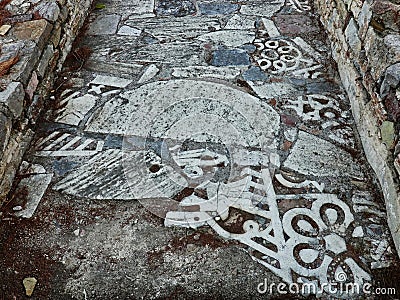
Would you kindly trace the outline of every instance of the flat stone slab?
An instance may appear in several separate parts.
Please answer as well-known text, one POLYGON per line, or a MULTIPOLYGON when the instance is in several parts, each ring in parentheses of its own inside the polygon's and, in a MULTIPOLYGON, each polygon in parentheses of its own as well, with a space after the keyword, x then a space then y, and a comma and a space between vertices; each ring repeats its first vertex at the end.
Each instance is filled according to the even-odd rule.
POLYGON ((16 190, 16 195, 20 194, 21 196, 13 200, 18 202, 21 201, 25 203, 21 206, 22 210, 15 212, 15 216, 25 218, 31 218, 34 214, 45 192, 51 181, 53 174, 37 174, 35 175, 31 175, 28 177, 21 180, 16 190))
POLYGON ((111 35, 116 33, 118 28, 118 25, 120 21, 121 17, 120 15, 113 14, 109 14, 111 15, 99 16, 97 17, 95 21, 91 23, 89 28, 87 32, 88 35, 111 35))
POLYGON ((299 131, 298 137, 297 141, 291 151, 291 153, 285 162, 283 166, 307 175, 322 176, 339 176, 344 174, 359 178, 363 177, 362 173, 359 168, 350 155, 350 154, 344 151, 330 143, 305 132, 299 131))
POLYGON ((0 103, 4 105, 10 110, 13 115, 15 119, 19 117, 22 112, 25 92, 23 86, 20 82, 11 82, 6 88, 6 89, 0 92, 0 103))
POLYGON ((217 17, 194 17, 185 17, 175 18, 171 17, 155 18, 148 18, 144 19, 135 17, 127 20, 124 24, 139 29, 148 33, 160 40, 167 40, 188 39, 208 33, 212 30, 217 30, 221 28, 220 22, 217 17))
POLYGON ((235 12, 239 9, 239 5, 237 4, 226 2, 199 2, 198 5, 201 14, 206 15, 221 15, 230 14, 235 12))
POLYGON ((222 30, 215 32, 209 33, 199 36, 198 39, 202 41, 211 41, 216 44, 223 44, 229 47, 237 47, 241 46, 245 44, 251 44, 255 38, 255 34, 251 32, 238 30, 234 31, 230 30, 222 30))
POLYGON ((270 107, 264 105, 257 99, 242 91, 219 84, 204 81, 184 80, 175 80, 167 82, 156 82, 145 85, 136 90, 126 92, 119 97, 113 99, 106 103, 101 111, 90 121, 85 130, 90 132, 109 133, 129 135, 148 136, 156 138, 162 137, 180 140, 184 140, 188 138, 201 142, 211 139, 216 141, 220 140, 225 144, 242 144, 252 146, 258 146, 262 148, 272 143, 279 127, 278 123, 279 117, 270 107), (175 128, 171 127, 180 119, 184 122, 175 128), (185 117, 185 110, 189 105, 192 110, 185 117), (227 121, 223 116, 227 114, 230 116, 227 121), (205 135, 206 132, 212 133, 213 137, 205 135), (156 100, 157 106, 149 105, 156 100), (197 132, 199 136, 192 136, 197 132), (211 118, 216 121, 207 121, 211 118))
POLYGON ((241 66, 250 65, 250 58, 248 54, 245 50, 239 49, 231 49, 227 50, 223 49, 225 50, 217 50, 213 53, 213 57, 211 63, 214 66, 220 67, 221 66, 241 66))

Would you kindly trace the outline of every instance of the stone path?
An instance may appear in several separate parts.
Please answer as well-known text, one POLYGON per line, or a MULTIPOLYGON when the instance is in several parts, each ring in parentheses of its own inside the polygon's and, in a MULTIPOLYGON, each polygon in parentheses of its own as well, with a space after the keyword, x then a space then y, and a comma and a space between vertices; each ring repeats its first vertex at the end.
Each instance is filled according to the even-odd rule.
MULTIPOLYGON (((22 279, 31 275, 39 281, 33 296, 39 299, 186 299, 269 298, 256 289, 262 282, 311 284, 321 293, 317 296, 328 299, 339 298, 364 299, 375 296, 328 289, 330 285, 350 283, 363 287, 368 282, 374 287, 397 287, 399 270, 395 251, 387 227, 382 195, 365 160, 355 133, 350 108, 331 59, 325 34, 312 10, 312 0, 239 1, 139 0, 130 1, 108 0, 97 4, 54 89, 51 104, 40 123, 35 140, 21 167, 13 195, 2 214, 1 255, 7 259, 1 263, 2 291, 6 299, 23 295, 22 279)), ((314 297, 302 292, 294 296, 314 297)))

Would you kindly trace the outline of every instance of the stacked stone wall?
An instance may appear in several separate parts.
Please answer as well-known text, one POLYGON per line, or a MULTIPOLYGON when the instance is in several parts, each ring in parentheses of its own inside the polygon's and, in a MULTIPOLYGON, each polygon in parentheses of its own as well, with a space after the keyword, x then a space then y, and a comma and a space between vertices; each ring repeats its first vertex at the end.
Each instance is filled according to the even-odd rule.
POLYGON ((400 0, 315 0, 314 4, 321 17, 322 22, 328 32, 332 48, 332 55, 337 63, 341 79, 350 99, 353 113, 364 149, 368 160, 375 172, 382 187, 388 213, 389 224, 398 250, 400 250, 400 199, 399 195, 400 151, 399 133, 400 125, 400 0))
POLYGON ((0 6, 2 6, 0 22, 0 205, 6 200, 6 196, 11 187, 15 175, 23 154, 30 142, 38 116, 44 106, 44 102, 52 88, 54 79, 71 49, 72 44, 90 9, 92 0, 14 0, 10 1, 2 0, 0 6))

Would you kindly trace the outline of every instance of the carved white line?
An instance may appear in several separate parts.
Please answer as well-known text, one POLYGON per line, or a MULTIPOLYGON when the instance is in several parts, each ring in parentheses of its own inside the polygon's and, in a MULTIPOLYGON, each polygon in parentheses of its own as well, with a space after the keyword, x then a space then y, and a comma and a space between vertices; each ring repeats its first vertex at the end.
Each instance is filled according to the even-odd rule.
POLYGON ((211 151, 207 149, 199 149, 195 150, 192 150, 180 152, 176 155, 172 155, 174 159, 179 166, 189 165, 204 166, 216 166, 222 163, 228 164, 228 159, 225 155, 221 155, 217 153, 211 151), (204 159, 207 157, 211 158, 213 159, 204 159))
POLYGON ((389 245, 388 241, 384 239, 379 244, 374 254, 371 254, 371 256, 375 261, 379 261, 388 248, 389 246, 389 245))
MULTIPOLYGON (((303 68, 299 70, 296 70, 292 72, 293 75, 298 76, 303 75, 304 78, 309 78, 311 73, 309 72, 315 71, 323 67, 320 65, 319 64, 311 67, 309 67, 303 68)), ((317 78, 322 75, 322 72, 314 72, 311 76, 312 80, 313 79, 317 78)))
POLYGON ((322 182, 321 184, 315 181, 306 180, 300 183, 297 183, 291 182, 285 179, 282 175, 283 174, 276 174, 275 176, 278 181, 283 185, 287 187, 294 188, 299 188, 306 187, 310 185, 312 185, 316 188, 321 192, 322 192, 325 186, 324 182, 323 184, 322 182))
POLYGON ((281 35, 274 23, 273 21, 265 18, 262 18, 262 21, 264 25, 265 29, 270 37, 279 37, 281 35))
POLYGON ((73 137, 71 134, 65 133, 60 136, 53 141, 48 145, 44 147, 41 147, 46 143, 61 133, 59 131, 54 132, 48 137, 42 140, 40 140, 36 148, 38 150, 34 155, 41 156, 89 156, 93 155, 102 150, 104 145, 104 141, 96 141, 92 139, 85 139, 82 144, 81 144, 75 148, 73 148, 75 144, 82 140, 84 138, 77 136, 73 137), (93 146, 91 145, 96 145, 95 151, 90 149, 84 150, 89 146, 93 146), (66 139, 71 137, 73 138, 63 145, 63 143, 66 139))
POLYGON ((80 94, 80 92, 74 92, 74 93, 64 99, 60 101, 60 105, 62 106, 70 100, 74 98, 80 94))
POLYGON ((43 151, 47 151, 55 147, 64 140, 71 135, 67 133, 62 134, 59 138, 58 138, 50 144, 44 148, 43 147, 43 151))
POLYGON ((187 67, 179 67, 173 68, 172 75, 177 78, 201 77, 210 77, 224 79, 233 79, 241 73, 240 68, 232 67, 224 67, 202 66, 191 66, 187 67))
POLYGON ((386 217, 386 213, 372 208, 367 206, 357 205, 353 205, 353 210, 358 213, 370 213, 376 215, 380 217, 386 217))
POLYGON ((60 134, 59 133, 58 131, 55 131, 45 138, 40 139, 37 143, 37 147, 39 147, 44 144, 48 141, 52 139, 56 136, 60 134))
POLYGON ((160 71, 155 64, 150 64, 146 69, 143 74, 138 81, 138 83, 142 83, 146 82, 150 80, 155 76, 156 76, 159 71, 160 71))
POLYGON ((82 138, 80 137, 76 136, 78 137, 73 138, 71 141, 66 144, 61 148, 58 150, 65 150, 72 146, 73 145, 82 138))
POLYGON ((98 75, 87 85, 99 85, 110 86, 120 88, 124 88, 128 86, 132 81, 133 80, 122 78, 110 76, 98 75))
POLYGON ((324 58, 318 52, 314 50, 312 46, 311 46, 305 41, 301 38, 299 37, 297 37, 293 39, 294 42, 306 52, 318 61, 320 61, 324 58))
POLYGON ((356 199, 352 198, 354 199, 352 200, 354 204, 368 205, 377 207, 378 209, 379 207, 379 205, 374 202, 368 200, 362 199, 356 199))
MULTIPOLYGON (((345 114, 340 108, 338 104, 336 99, 322 95, 314 94, 310 94, 312 95, 300 96, 295 100, 289 100, 290 105, 286 105, 287 109, 288 108, 294 109, 299 116, 305 121, 310 121, 308 120, 316 121, 321 120, 321 110, 328 108, 332 109, 337 112, 338 116, 344 116, 345 114), (305 111, 304 106, 307 105, 311 107, 313 111, 305 111), (322 100, 328 103, 324 104, 320 103, 318 100, 322 100)), ((337 116, 333 112, 328 111, 324 113, 324 117, 331 119, 337 116)), ((329 119, 328 122, 332 122, 329 119)))
POLYGON ((75 149, 77 150, 82 150, 84 149, 92 143, 92 140, 90 139, 85 140, 81 145, 80 145, 75 149))
POLYGON ((311 10, 311 6, 308 4, 308 0, 288 0, 291 2, 287 5, 292 6, 296 9, 296 11, 300 12, 307 11, 311 10))

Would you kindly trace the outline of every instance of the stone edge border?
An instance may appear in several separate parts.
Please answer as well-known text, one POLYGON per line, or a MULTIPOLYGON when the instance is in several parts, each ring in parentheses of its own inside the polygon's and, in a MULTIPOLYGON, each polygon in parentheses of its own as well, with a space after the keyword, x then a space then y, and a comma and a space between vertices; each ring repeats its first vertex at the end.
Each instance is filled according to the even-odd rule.
POLYGON ((332 55, 338 66, 341 80, 350 100, 353 114, 362 144, 368 161, 376 174, 382 189, 386 206, 389 226, 398 252, 400 253, 400 195, 399 190, 400 156, 399 128, 400 108, 399 90, 400 86, 400 22, 394 17, 400 13, 400 5, 388 0, 316 0, 315 5, 321 21, 328 33, 332 48, 332 55))
POLYGON ((43 101, 51 90, 54 81, 72 47, 74 41, 83 25, 92 5, 93 0, 44 0, 34 6, 33 14, 16 15, 9 20, 18 42, 19 37, 25 43, 23 48, 28 48, 19 61, 11 70, 11 74, 1 78, 2 82, 7 82, 4 90, 0 91, 0 206, 5 203, 22 158, 32 139, 34 132, 30 127, 35 124, 39 114, 44 109, 43 101))

